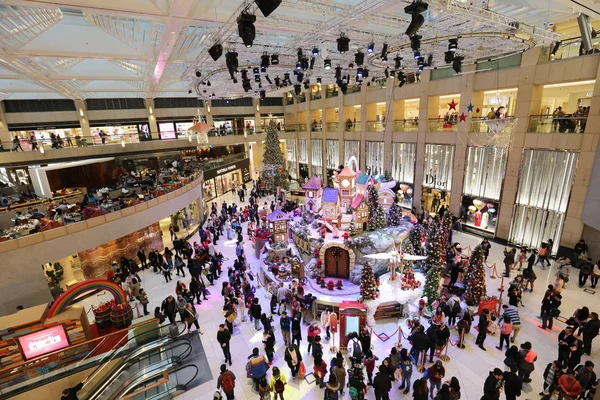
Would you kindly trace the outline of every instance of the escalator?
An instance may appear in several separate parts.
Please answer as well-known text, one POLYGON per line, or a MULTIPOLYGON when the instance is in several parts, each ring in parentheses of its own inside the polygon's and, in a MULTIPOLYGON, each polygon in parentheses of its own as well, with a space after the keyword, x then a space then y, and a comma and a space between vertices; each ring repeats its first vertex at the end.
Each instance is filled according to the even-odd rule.
POLYGON ((184 361, 192 351, 192 343, 188 338, 180 336, 181 332, 156 339, 152 332, 145 332, 131 338, 128 342, 136 346, 133 351, 119 359, 119 353, 118 348, 100 365, 88 377, 80 398, 87 400, 124 399, 163 399, 170 398, 186 390, 186 386, 197 377, 198 369, 195 365, 184 365, 184 361), (108 371, 102 371, 111 360, 117 361, 108 371))

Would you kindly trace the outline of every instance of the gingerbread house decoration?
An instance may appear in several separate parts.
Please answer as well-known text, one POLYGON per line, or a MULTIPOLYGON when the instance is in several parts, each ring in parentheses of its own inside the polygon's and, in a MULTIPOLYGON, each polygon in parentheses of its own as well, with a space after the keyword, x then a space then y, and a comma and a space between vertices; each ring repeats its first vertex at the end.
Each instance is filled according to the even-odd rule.
POLYGON ((287 243, 288 233, 288 225, 289 219, 288 215, 283 212, 277 207, 272 213, 267 216, 268 221, 269 225, 269 231, 271 232, 274 242, 278 243, 282 242, 287 243))
POLYGON ((305 210, 315 214, 321 208, 322 186, 321 181, 319 177, 315 175, 307 181, 305 185, 301 188, 305 191, 305 210))
POLYGON ((357 177, 356 182, 356 192, 361 194, 366 195, 366 191, 368 186, 375 183, 374 179, 371 176, 367 174, 361 174, 357 177))
POLYGON ((356 181, 357 173, 353 171, 350 167, 346 166, 342 170, 338 175, 339 181, 339 188, 340 206, 342 211, 346 212, 351 205, 355 194, 356 194, 356 181))
POLYGON ((369 212, 369 208, 367 203, 366 196, 360 193, 357 193, 354 198, 351 206, 354 211, 353 216, 357 232, 361 232, 367 229, 369 212))
POLYGON ((390 181, 388 182, 383 182, 379 184, 378 191, 378 200, 379 204, 383 207, 386 213, 395 201, 396 196, 393 190, 397 182, 393 181, 390 181))
POLYGON ((338 189, 334 188, 324 188, 322 196, 321 213, 323 219, 330 221, 330 222, 338 218, 340 211, 338 193, 338 189))

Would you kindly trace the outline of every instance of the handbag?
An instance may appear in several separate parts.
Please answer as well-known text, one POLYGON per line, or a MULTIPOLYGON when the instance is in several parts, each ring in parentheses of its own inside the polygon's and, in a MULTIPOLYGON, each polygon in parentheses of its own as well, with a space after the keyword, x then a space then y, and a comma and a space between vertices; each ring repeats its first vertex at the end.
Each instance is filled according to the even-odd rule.
POLYGON ((567 326, 572 326, 577 325, 576 321, 575 321, 574 317, 570 317, 566 322, 567 326))
POLYGON ((230 312, 226 317, 227 322, 232 323, 234 322, 237 317, 237 314, 234 312, 230 312))
POLYGON ((299 374, 300 379, 302 379, 304 378, 306 374, 306 370, 305 366, 303 362, 301 362, 299 368, 298 374, 299 374))
POLYGON ((557 308, 552 308, 550 311, 550 315, 551 313, 552 317, 556 318, 560 316, 560 310, 557 308))

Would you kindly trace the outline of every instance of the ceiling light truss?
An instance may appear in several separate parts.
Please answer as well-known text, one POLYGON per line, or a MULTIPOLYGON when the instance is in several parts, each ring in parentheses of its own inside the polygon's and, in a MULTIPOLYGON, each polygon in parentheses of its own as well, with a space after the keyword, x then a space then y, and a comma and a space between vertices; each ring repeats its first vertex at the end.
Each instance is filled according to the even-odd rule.
POLYGON ((351 6, 337 2, 328 0, 319 1, 303 0, 287 0, 280 5, 286 9, 295 9, 303 11, 316 11, 329 13, 333 14, 336 13, 344 13, 348 12, 351 8, 351 6))
POLYGON ((84 16, 87 22, 101 29, 113 37, 144 54, 155 56, 157 55, 160 47, 161 38, 166 26, 162 23, 154 21, 146 21, 133 18, 128 18, 109 15, 84 12, 84 16))
POLYGON ((7 5, 3 5, 0 9, 0 45, 5 48, 11 48, 15 49, 20 48, 35 38, 60 21, 64 17, 59 8, 47 8, 25 7, 7 5))

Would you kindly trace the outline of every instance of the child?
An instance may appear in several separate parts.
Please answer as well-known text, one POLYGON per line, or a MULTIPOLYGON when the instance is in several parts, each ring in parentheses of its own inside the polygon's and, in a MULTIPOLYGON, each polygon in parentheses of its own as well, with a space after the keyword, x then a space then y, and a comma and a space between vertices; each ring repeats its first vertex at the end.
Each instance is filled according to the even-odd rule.
POLYGON ((366 368, 367 372, 368 380, 368 385, 372 386, 373 384, 372 378, 374 369, 375 367, 375 362, 379 360, 379 358, 375 355, 374 355, 370 349, 366 349, 364 353, 364 364, 366 368))
POLYGON ((271 392, 271 388, 268 383, 265 376, 259 381, 258 391, 260 398, 260 400, 271 400, 270 394, 271 392))
POLYGON ((517 270, 520 271, 524 262, 526 261, 527 257, 527 248, 521 246, 517 261, 513 266, 513 270, 518 264, 518 266, 517 270))
POLYGON ((508 315, 504 315, 503 319, 500 323, 500 342, 498 347, 497 345, 497 350, 502 350, 504 341, 506 344, 506 350, 510 349, 509 348, 509 338, 511 333, 513 329, 513 325, 509 316, 508 315))
POLYGON ((487 328, 487 332, 492 336, 496 334, 497 330, 497 325, 493 323, 494 321, 495 323, 496 319, 495 315, 492 314, 491 319, 491 323, 488 324, 487 328))
POLYGON ((325 376, 327 372, 327 364, 323 361, 321 357, 315 357, 314 361, 314 365, 313 369, 315 378, 316 379, 315 383, 320 387, 318 388, 322 388, 325 386, 324 379, 325 376))

